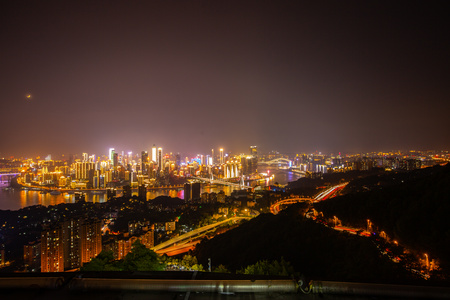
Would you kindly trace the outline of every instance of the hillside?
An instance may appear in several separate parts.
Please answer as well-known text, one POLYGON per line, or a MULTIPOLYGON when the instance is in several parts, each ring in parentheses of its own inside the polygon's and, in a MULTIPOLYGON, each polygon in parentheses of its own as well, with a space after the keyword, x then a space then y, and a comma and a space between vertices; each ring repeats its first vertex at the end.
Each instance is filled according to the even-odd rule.
POLYGON ((203 240, 194 251, 200 262, 206 265, 209 257, 214 266, 222 264, 232 271, 239 270, 260 260, 280 260, 281 257, 290 262, 296 271, 311 279, 346 281, 385 282, 404 282, 412 278, 398 266, 379 254, 370 239, 335 231, 304 217, 307 207, 301 203, 291 206, 277 215, 264 214, 236 228, 209 240, 203 240))
POLYGON ((439 166, 405 173, 386 174, 382 176, 360 179, 349 184, 350 190, 357 191, 368 190, 364 192, 352 193, 313 205, 317 210, 323 212, 326 218, 336 216, 345 224, 366 228, 367 218, 374 224, 373 229, 378 232, 384 231, 392 238, 421 254, 427 253, 434 258, 438 258, 443 269, 450 270, 450 224, 448 220, 450 213, 450 164, 443 167, 439 166))

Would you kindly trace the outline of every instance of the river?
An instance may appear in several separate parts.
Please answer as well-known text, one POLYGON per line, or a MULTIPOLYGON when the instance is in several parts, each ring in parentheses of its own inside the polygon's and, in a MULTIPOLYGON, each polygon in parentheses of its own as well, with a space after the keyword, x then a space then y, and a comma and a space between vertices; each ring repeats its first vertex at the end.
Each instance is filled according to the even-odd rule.
MULTIPOLYGON (((38 191, 15 189, 7 188, 3 185, 0 189, 0 210, 17 210, 28 206, 39 205, 45 205, 43 206, 54 205, 64 203, 75 203, 75 198, 74 194, 63 193, 59 195, 52 195, 49 193, 42 193, 38 191)), ((291 172, 284 170, 279 170, 276 168, 265 168, 264 173, 268 170, 270 175, 274 175, 274 179, 269 183, 272 184, 276 182, 281 184, 285 184, 291 181, 298 180, 299 176, 291 172)), ((183 189, 173 190, 159 189, 161 190, 152 190, 147 192, 147 199, 153 199, 162 195, 166 196, 184 198, 184 193, 183 189)), ((202 192, 215 192, 217 193, 222 190, 228 197, 235 188, 225 186, 215 185, 211 187, 208 185, 202 185, 202 192)), ((106 201, 106 193, 98 193, 87 191, 86 194, 86 201, 93 202, 100 202, 101 203, 106 201)), ((137 195, 137 189, 132 192, 137 195)))

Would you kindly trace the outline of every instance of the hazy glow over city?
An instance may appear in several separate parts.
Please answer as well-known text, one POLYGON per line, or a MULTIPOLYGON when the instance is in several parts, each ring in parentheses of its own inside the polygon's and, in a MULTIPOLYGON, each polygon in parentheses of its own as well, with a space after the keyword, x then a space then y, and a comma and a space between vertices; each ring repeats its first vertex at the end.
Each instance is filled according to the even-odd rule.
POLYGON ((72 154, 85 152, 102 154, 109 146, 137 153, 151 148, 154 143, 170 151, 194 154, 222 147, 234 153, 246 152, 248 145, 257 145, 263 153, 275 150, 285 153, 321 151, 327 153, 449 148, 449 60, 448 17, 440 3, 366 2, 355 1, 344 4, 338 2, 304 3, 300 1, 276 1, 194 2, 172 3, 155 1, 134 3, 122 2, 67 3, 59 1, 4 1, 0 8, 0 21, 2 42, 0 94, 2 115, 0 119, 1 137, 0 157, 72 154))

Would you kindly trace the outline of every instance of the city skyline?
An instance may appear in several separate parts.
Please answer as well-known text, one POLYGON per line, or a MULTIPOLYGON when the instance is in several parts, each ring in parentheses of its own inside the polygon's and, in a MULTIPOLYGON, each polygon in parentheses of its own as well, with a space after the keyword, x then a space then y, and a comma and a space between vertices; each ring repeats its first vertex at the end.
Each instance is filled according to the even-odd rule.
POLYGON ((384 1, 373 3, 350 1, 343 4, 330 1, 311 3, 297 1, 195 2, 174 3, 158 2, 79 2, 75 3, 15 1, 0 3, 0 19, 2 43, 0 94, 2 116, 0 120, 1 136, 0 157, 93 153, 104 155, 110 147, 137 154, 151 149, 154 144, 170 151, 194 154, 222 148, 233 153, 248 153, 249 145, 257 145, 262 152, 294 153, 298 152, 353 153, 399 150, 446 150, 450 148, 450 120, 447 115, 450 108, 449 69, 448 11, 444 1, 422 2, 384 1))
MULTIPOLYGON (((448 157, 450 150, 444 149, 386 149, 378 151, 346 152, 331 152, 315 151, 307 152, 303 151, 289 152, 284 153, 276 150, 266 151, 262 151, 258 147, 258 155, 263 157, 268 156, 288 156, 292 158, 301 155, 315 155, 331 157, 348 157, 369 155, 400 156, 415 156, 428 155, 448 157)), ((120 149, 110 148, 105 151, 97 153, 91 152, 84 152, 77 153, 73 152, 63 153, 44 153, 33 155, 13 155, 6 157, 0 157, 3 160, 20 160, 27 159, 50 160, 67 160, 70 158, 77 159, 81 161, 85 161, 85 155, 90 156, 86 161, 93 161, 110 160, 108 150, 114 150, 118 155, 130 158, 136 159, 136 161, 141 160, 143 151, 151 154, 152 147, 148 150, 144 149, 140 151, 128 151, 120 149)), ((201 157, 208 158, 212 158, 211 152, 206 151, 193 153, 188 153, 184 151, 171 151, 164 148, 162 153, 162 157, 179 155, 184 163, 186 158, 190 161, 201 157)), ((229 151, 223 148, 211 149, 212 150, 223 150, 227 158, 235 156, 248 155, 253 155, 249 148, 247 151, 237 152, 229 151)), ((214 158, 220 163, 220 153, 215 153, 214 158)), ((148 155, 148 160, 158 163, 158 159, 154 160, 148 155)))

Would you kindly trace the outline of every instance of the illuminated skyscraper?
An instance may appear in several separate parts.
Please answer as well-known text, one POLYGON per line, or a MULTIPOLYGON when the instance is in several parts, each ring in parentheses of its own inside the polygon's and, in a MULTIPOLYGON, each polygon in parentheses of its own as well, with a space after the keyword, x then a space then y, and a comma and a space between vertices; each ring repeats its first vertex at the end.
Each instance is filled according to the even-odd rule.
POLYGON ((113 162, 115 149, 114 148, 110 148, 109 151, 109 159, 112 164, 113 162))
POLYGON ((253 156, 257 156, 257 146, 250 146, 250 154, 253 156))
POLYGON ((152 161, 156 163, 157 161, 157 149, 155 145, 155 143, 152 148, 152 161))
POLYGON ((84 153, 82 154, 83 158, 83 162, 88 162, 88 153, 84 153))
POLYGON ((115 153, 114 151, 113 156, 112 162, 114 167, 117 167, 118 165, 118 161, 119 161, 118 157, 118 153, 115 153))
POLYGON ((223 150, 224 152, 223 148, 220 148, 219 152, 220 150, 220 162, 219 160, 220 164, 222 164, 224 163, 224 154, 223 150))
POLYGON ((157 160, 159 172, 160 171, 163 169, 163 158, 162 149, 160 146, 158 149, 158 156, 157 160))
POLYGON ((141 168, 142 174, 147 174, 148 172, 148 152, 146 151, 142 151, 141 154, 141 168))
POLYGON ((85 263, 90 262, 92 258, 96 257, 102 250, 102 243, 101 222, 97 220, 93 221, 88 221, 90 222, 85 221, 80 227, 80 252, 81 266, 85 263))
POLYGON ((63 232, 63 236, 64 242, 63 240, 64 258, 64 265, 65 269, 73 269, 81 267, 80 260, 80 243, 79 230, 80 224, 80 220, 76 219, 65 220, 62 224, 63 232))
POLYGON ((211 158, 211 165, 215 164, 214 163, 214 149, 211 149, 212 153, 211 158))
POLYGON ((75 168, 76 168, 75 171, 76 171, 75 176, 76 179, 89 179, 90 171, 95 169, 95 163, 87 162, 77 162, 75 168))
POLYGON ((44 230, 41 235, 41 272, 64 272, 64 256, 63 239, 63 231, 61 227, 56 227, 44 230))
POLYGON ((242 156, 240 162, 242 170, 242 175, 250 175, 256 173, 257 173, 257 157, 255 156, 249 155, 251 156, 242 156))
POLYGON ((132 163, 132 152, 131 151, 129 152, 128 153, 126 164, 128 165, 131 165, 132 163))

